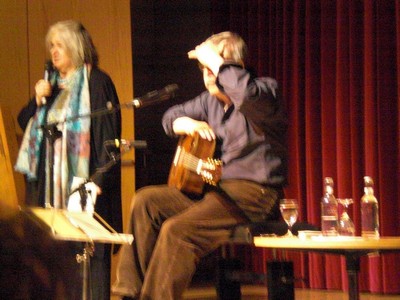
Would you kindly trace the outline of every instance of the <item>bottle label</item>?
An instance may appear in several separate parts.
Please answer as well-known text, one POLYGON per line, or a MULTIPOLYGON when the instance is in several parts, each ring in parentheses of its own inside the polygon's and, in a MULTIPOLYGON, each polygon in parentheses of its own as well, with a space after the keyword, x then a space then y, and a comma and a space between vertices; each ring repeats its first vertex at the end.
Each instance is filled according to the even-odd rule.
POLYGON ((334 198, 332 199, 323 198, 321 205, 321 226, 322 234, 325 236, 332 236, 337 235, 338 221, 337 203, 334 198))
POLYGON ((361 204, 361 214, 362 236, 379 236, 379 227, 378 210, 378 206, 376 202, 366 202, 361 204))
POLYGON ((337 219, 337 216, 331 216, 327 215, 329 216, 324 216, 320 217, 323 219, 321 220, 328 221, 335 221, 336 223, 337 219))
POLYGON ((337 232, 338 222, 337 217, 333 216, 322 216, 321 219, 321 226, 322 234, 325 236, 333 236, 338 234, 337 232))

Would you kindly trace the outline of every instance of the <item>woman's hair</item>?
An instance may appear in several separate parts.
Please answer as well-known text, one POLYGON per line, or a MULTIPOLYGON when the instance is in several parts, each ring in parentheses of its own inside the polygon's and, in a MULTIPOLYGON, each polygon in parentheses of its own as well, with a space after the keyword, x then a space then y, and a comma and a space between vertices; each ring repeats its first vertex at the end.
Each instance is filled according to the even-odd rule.
POLYGON ((56 33, 63 43, 68 53, 71 57, 73 64, 77 67, 81 66, 86 63, 94 66, 98 66, 98 56, 97 51, 94 45, 90 35, 83 25, 77 21, 71 20, 61 21, 54 24, 50 27, 46 36, 46 47, 50 52, 52 39, 56 33))
POLYGON ((225 31, 211 36, 205 41, 211 41, 214 45, 219 46, 222 44, 221 51, 220 55, 226 60, 230 60, 240 64, 244 66, 247 53, 247 48, 246 44, 242 38, 237 34, 229 31, 225 31))

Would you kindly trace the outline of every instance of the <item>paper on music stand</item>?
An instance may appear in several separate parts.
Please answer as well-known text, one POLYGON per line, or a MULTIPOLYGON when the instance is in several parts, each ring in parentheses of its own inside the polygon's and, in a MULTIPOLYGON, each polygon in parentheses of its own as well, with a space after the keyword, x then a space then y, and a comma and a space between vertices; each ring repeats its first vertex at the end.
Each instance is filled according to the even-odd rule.
POLYGON ((89 214, 85 212, 70 212, 63 210, 44 208, 29 208, 33 213, 47 225, 55 239, 73 241, 110 243, 119 244, 131 244, 133 240, 133 235, 129 234, 115 233, 110 232, 101 224, 89 214))
POLYGON ((103 241, 115 242, 122 243, 132 243, 133 237, 132 235, 121 234, 117 233, 113 233, 109 231, 104 227, 96 220, 91 216, 85 213, 73 212, 64 212, 69 221, 75 226, 81 229, 88 237, 94 241, 98 240, 103 241))
POLYGON ((71 186, 71 191, 76 190, 76 192, 72 193, 69 198, 67 207, 68 211, 75 212, 80 212, 84 211, 92 215, 93 215, 97 196, 97 186, 92 182, 88 182, 84 184, 84 186, 87 192, 87 196, 86 205, 84 210, 82 209, 81 200, 82 202, 81 196, 78 189, 81 184, 85 182, 85 179, 80 177, 74 177, 71 186))

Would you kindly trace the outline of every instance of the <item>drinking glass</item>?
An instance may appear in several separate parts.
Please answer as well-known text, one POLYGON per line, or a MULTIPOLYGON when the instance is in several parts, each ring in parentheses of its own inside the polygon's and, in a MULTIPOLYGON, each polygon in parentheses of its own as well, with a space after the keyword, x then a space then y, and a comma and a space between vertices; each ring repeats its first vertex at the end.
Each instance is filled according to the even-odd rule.
POLYGON ((297 200, 295 199, 281 199, 279 205, 280 203, 280 211, 283 218, 286 223, 287 223, 288 227, 288 231, 286 235, 287 236, 293 236, 292 232, 292 228, 293 224, 297 221, 298 213, 298 209, 297 200))
POLYGON ((355 236, 355 228, 354 224, 350 218, 348 214, 348 207, 353 203, 353 199, 349 198, 345 198, 341 199, 340 198, 336 200, 343 206, 343 211, 340 217, 338 231, 339 235, 344 236, 355 236))

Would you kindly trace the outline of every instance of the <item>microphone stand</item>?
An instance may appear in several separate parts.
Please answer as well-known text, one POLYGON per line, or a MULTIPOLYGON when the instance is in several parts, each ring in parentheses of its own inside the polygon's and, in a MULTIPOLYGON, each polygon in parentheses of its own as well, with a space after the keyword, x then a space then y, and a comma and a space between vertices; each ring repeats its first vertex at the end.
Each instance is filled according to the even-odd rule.
MULTIPOLYGON (((94 250, 94 243, 86 242, 82 254, 76 254, 76 261, 83 266, 83 277, 82 300, 91 299, 92 294, 91 287, 90 264, 90 257, 93 256, 94 250)), ((88 193, 85 184, 93 180, 101 174, 106 172, 112 167, 119 161, 121 157, 121 152, 117 155, 112 155, 110 161, 106 163, 103 167, 96 169, 95 173, 87 180, 80 184, 79 187, 72 191, 70 194, 71 196, 74 192, 78 191, 81 198, 82 211, 84 210, 87 203, 88 193)))
MULTIPOLYGON (((56 140, 62 137, 62 132, 57 129, 58 125, 73 121, 82 118, 92 118, 117 112, 122 108, 130 108, 136 106, 132 103, 126 103, 128 104, 116 105, 118 106, 107 105, 107 108, 93 111, 90 113, 78 115, 66 118, 63 120, 45 124, 38 126, 38 129, 42 129, 44 134, 50 145, 49 150, 49 163, 50 175, 49 183, 50 181, 49 197, 46 197, 45 204, 45 208, 52 208, 51 201, 54 207, 54 144, 56 140)), ((93 256, 94 248, 93 242, 86 242, 82 254, 77 254, 76 259, 78 263, 83 263, 83 276, 82 299, 84 300, 93 298, 90 286, 90 256, 93 256)), ((87 182, 92 181, 103 173, 107 172, 112 167, 121 159, 121 152, 116 155, 111 155, 111 160, 101 167, 97 169, 93 175, 87 180, 80 184, 78 188, 71 192, 69 196, 78 190, 81 198, 82 211, 86 207, 87 201, 87 191, 85 185, 87 182)), ((107 104, 111 104, 109 101, 107 104)))
MULTIPOLYGON (((45 208, 52 208, 54 205, 54 145, 56 140, 62 137, 62 133, 57 128, 58 125, 63 124, 74 121, 78 119, 85 118, 92 118, 114 113, 121 109, 121 104, 115 107, 111 106, 103 109, 96 110, 90 113, 77 115, 71 117, 67 117, 62 120, 43 124, 38 126, 38 129, 42 129, 45 136, 49 143, 48 158, 49 156, 49 185, 50 183, 49 192, 49 196, 45 198, 45 208)), ((124 107, 130 107, 133 105, 125 104, 124 107)))
POLYGON ((54 145, 56 140, 62 137, 62 132, 57 129, 57 124, 52 123, 54 124, 50 124, 42 125, 41 128, 43 129, 43 133, 48 141, 49 143, 49 151, 48 155, 49 159, 48 165, 49 163, 49 173, 50 179, 49 196, 45 198, 45 208, 51 208, 54 203, 54 145))
POLYGON ((122 156, 120 152, 118 155, 111 155, 111 160, 101 167, 96 169, 95 173, 88 179, 83 181, 79 186, 70 192, 69 197, 73 194, 78 191, 81 199, 81 204, 82 210, 84 210, 87 204, 88 192, 85 186, 88 182, 94 182, 94 181, 97 177, 111 169, 120 160, 122 156))

